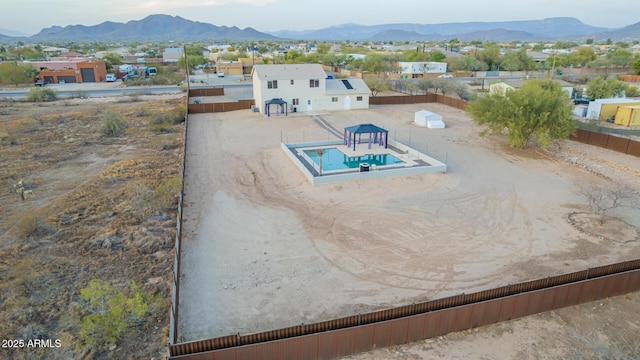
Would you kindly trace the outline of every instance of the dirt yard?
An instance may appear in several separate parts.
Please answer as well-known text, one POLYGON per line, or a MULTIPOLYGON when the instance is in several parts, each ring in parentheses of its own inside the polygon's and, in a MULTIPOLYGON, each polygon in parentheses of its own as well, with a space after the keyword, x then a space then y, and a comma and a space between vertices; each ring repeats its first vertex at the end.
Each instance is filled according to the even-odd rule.
POLYGON ((156 119, 184 104, 184 93, 176 96, 145 96, 59 100, 49 103, 0 102, 0 273, 0 338, 7 340, 60 340, 60 348, 0 348, 0 359, 61 359, 84 358, 98 359, 163 358, 167 353, 167 346, 176 218, 176 209, 184 124, 158 124, 156 119), (93 279, 104 280, 117 289, 125 289, 129 281, 135 281, 143 290, 160 298, 146 317, 122 334, 113 346, 108 346, 95 334, 96 344, 86 345, 80 344, 82 319, 86 312, 85 304, 80 298, 81 290, 93 279), (121 113, 128 126, 120 137, 107 137, 102 134, 101 112, 106 109, 121 113), (16 191, 20 179, 25 187, 24 201, 16 191))
MULTIPOLYGON (((503 139, 477 137, 479 130, 464 113, 437 103, 396 106, 372 106, 370 110, 317 114, 339 129, 356 124, 370 122, 388 129, 390 136, 447 163, 449 172, 442 174, 386 178, 311 186, 279 148, 280 142, 298 142, 330 139, 331 135, 308 116, 268 117, 247 111, 189 116, 179 334, 181 341, 260 331, 323 320, 489 288, 640 257, 640 210, 636 207, 611 212, 603 225, 587 212, 587 202, 581 189, 631 188, 639 192, 640 159, 568 141, 545 151, 533 148, 514 150, 505 145, 503 139), (414 112, 423 108, 443 115, 447 129, 433 130, 412 125, 414 112)), ((513 333, 535 346, 556 333, 545 333, 547 316, 560 328, 566 325, 553 317, 567 318, 564 323, 582 324, 584 319, 560 311, 479 330, 476 335, 454 335, 415 346, 423 350, 389 349, 359 358, 386 358, 395 351, 400 351, 399 358, 439 357, 444 358, 510 358, 490 354, 499 333, 513 333), (487 355, 475 356, 471 337, 487 346, 487 355), (527 335, 529 327, 541 330, 538 338, 527 335), (459 351, 453 355, 450 343, 459 344, 459 351)), ((621 299, 632 304, 622 306, 615 300, 607 300, 602 307, 617 308, 622 315, 638 303, 635 295, 621 299)), ((619 325, 637 332, 638 321, 619 325)), ((536 354, 514 346, 514 355, 536 354)), ((515 338, 499 337, 508 343, 515 338)))

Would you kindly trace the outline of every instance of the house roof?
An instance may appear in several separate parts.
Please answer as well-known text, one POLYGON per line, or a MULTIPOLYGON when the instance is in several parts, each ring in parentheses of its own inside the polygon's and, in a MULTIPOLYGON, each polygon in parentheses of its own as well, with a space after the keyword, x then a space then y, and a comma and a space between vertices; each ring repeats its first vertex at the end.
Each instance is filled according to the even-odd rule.
POLYGON ((326 82, 326 93, 329 94, 341 95, 344 94, 346 95, 351 94, 368 94, 370 90, 364 81, 364 80, 356 78, 351 78, 347 79, 328 79, 326 82), (347 88, 351 85, 351 89, 347 88))
POLYGON ((345 130, 353 134, 370 133, 386 133, 389 131, 372 124, 360 124, 358 125, 351 126, 349 127, 345 127, 345 130))
POLYGON ((253 71, 254 76, 258 76, 258 78, 263 80, 293 79, 315 79, 326 78, 326 74, 321 65, 317 64, 287 64, 265 65, 259 64, 261 65, 255 65, 253 71))

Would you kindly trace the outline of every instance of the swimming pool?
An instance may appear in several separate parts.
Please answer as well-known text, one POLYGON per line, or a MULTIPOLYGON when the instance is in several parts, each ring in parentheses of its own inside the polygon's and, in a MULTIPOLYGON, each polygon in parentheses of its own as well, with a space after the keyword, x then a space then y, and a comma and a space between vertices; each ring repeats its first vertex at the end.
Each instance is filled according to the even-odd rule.
MULTIPOLYGON (((350 157, 338 149, 336 148, 324 148, 322 158, 322 171, 341 170, 345 170, 358 168, 361 163, 367 163, 370 165, 382 166, 386 165, 403 164, 404 161, 390 154, 365 155, 361 156, 350 157)), ((314 161, 316 165, 319 165, 318 149, 306 149, 308 150, 303 150, 306 155, 314 161)))

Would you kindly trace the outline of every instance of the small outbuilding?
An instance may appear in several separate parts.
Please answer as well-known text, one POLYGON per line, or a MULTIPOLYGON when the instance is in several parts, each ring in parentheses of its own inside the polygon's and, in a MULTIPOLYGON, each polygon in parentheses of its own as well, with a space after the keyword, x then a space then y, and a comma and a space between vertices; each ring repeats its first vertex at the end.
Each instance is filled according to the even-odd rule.
POLYGON ((442 116, 438 114, 425 110, 421 110, 416 112, 414 122, 420 126, 425 126, 434 129, 445 128, 445 124, 442 119, 442 116))

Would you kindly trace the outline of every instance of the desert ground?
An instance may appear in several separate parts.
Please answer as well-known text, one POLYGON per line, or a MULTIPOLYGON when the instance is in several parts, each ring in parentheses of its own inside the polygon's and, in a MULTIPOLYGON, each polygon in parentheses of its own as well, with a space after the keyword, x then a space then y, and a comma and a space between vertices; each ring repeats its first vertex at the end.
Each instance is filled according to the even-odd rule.
MULTIPOLYGON (((633 206, 611 210, 603 225, 588 210, 583 192, 627 187, 639 192, 640 159, 570 141, 561 141, 546 151, 531 147, 522 150, 509 148, 501 137, 478 137, 479 130, 464 112, 437 103, 394 106, 371 106, 370 110, 316 114, 338 129, 360 123, 371 123, 388 128, 390 137, 423 151, 448 164, 448 173, 364 180, 312 186, 281 151, 280 142, 299 142, 330 139, 331 135, 308 115, 283 116, 267 118, 251 111, 190 115, 187 142, 179 337, 183 341, 269 330, 470 292, 637 258, 640 221, 637 197, 633 206), (435 130, 412 126, 414 112, 423 108, 443 115, 447 128, 435 130)), ((426 357, 507 359, 491 353, 499 342, 514 343, 514 338, 503 334, 512 333, 531 347, 554 335, 545 320, 563 328, 557 317, 568 323, 583 324, 579 313, 575 319, 568 309, 485 328, 480 332, 445 337, 409 347, 382 350, 356 358, 421 358, 426 357), (481 343, 487 350, 486 355, 475 356, 474 348, 481 343), (462 340, 455 351, 451 340, 462 340), (539 330, 533 338, 527 333, 539 330)), ((605 300, 603 307, 616 308, 622 316, 629 309, 638 309, 636 293, 619 301, 631 304, 622 306, 614 300, 605 300)), ((637 332, 639 321, 629 318, 629 324, 621 324, 637 332)), ((522 345, 508 354, 524 355, 522 345)), ((598 320, 595 312, 579 310, 598 320)))
POLYGON ((184 93, 175 95, 64 99, 45 103, 30 103, 5 99, 0 102, 0 261, 0 338, 5 339, 41 339, 60 340, 60 348, 0 348, 0 359, 99 359, 164 358, 167 352, 177 201, 184 123, 184 106, 181 119, 171 123, 157 123, 162 116, 183 106, 186 98, 184 93), (129 282, 134 281, 147 293, 157 297, 146 317, 124 332, 113 345, 104 343, 98 331, 94 334, 95 344, 80 343, 83 316, 87 315, 87 303, 81 299, 81 291, 93 279, 105 281, 118 290, 126 289, 129 282), (119 137, 111 137, 102 135, 101 113, 107 109, 121 114, 128 126, 119 137), (21 179, 26 191, 24 201, 15 190, 21 179))

